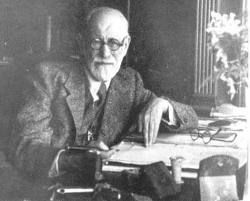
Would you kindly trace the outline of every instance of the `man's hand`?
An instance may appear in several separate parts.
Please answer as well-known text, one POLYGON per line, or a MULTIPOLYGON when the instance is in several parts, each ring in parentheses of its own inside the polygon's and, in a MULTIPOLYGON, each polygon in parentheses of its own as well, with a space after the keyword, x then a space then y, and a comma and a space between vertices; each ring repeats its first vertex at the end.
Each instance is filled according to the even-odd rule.
POLYGON ((100 154, 101 158, 105 160, 106 159, 110 158, 115 152, 115 150, 109 149, 109 147, 102 141, 91 141, 88 145, 88 146, 99 154, 100 154))
POLYGON ((139 132, 143 132, 145 146, 149 146, 155 142, 156 140, 160 124, 163 113, 168 112, 170 106, 171 107, 172 107, 168 101, 162 98, 155 98, 145 107, 139 115, 138 124, 139 132))

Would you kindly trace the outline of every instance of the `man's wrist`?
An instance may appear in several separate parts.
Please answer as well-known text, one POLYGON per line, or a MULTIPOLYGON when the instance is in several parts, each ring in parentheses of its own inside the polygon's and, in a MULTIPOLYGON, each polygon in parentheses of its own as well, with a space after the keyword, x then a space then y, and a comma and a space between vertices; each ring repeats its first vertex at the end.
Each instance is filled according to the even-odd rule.
POLYGON ((163 109, 163 117, 162 115, 163 122, 164 122, 170 126, 178 126, 177 117, 176 118, 176 113, 173 106, 172 105, 169 101, 163 98, 160 99, 162 99, 163 109))
POLYGON ((173 109, 173 107, 169 101, 165 99, 161 98, 159 98, 161 102, 161 107, 163 108, 163 112, 164 114, 169 113, 169 110, 170 108, 173 109))

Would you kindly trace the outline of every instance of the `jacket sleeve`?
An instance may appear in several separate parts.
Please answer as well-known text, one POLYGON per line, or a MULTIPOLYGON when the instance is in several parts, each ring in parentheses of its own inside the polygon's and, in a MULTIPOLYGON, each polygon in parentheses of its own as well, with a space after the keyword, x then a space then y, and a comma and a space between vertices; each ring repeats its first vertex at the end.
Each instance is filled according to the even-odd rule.
MULTIPOLYGON (((177 122, 177 126, 171 127, 170 125, 167 129, 171 132, 178 132, 182 130, 184 130, 188 128, 193 128, 198 126, 198 119, 197 115, 191 106, 180 103, 172 100, 167 97, 161 97, 163 98, 170 102, 170 103, 173 107, 176 116, 177 122)), ((149 104, 151 100, 157 97, 156 95, 149 90, 145 89, 143 85, 143 82, 139 74, 137 72, 136 77, 136 91, 135 89, 136 104, 135 104, 138 109, 138 113, 139 112, 141 111, 143 107, 147 106, 147 104, 149 104)), ((163 115, 163 118, 165 118, 165 115, 163 115)))
MULTIPOLYGON (((189 128, 196 128, 198 125, 198 117, 196 113, 191 106, 174 101, 166 97, 161 97, 169 101, 172 106, 174 110, 177 122, 177 126, 167 126, 167 129, 171 132, 179 132, 189 128)), ((163 115, 163 118, 166 118, 166 115, 163 115)))
POLYGON ((135 106, 137 111, 139 112, 151 101, 155 98, 156 98, 156 95, 152 92, 149 90, 144 88, 144 85, 141 77, 139 73, 136 72, 135 75, 135 106))
POLYGON ((24 101, 17 115, 16 121, 10 137, 10 147, 8 155, 9 160, 11 160, 15 167, 22 171, 26 175, 31 178, 43 177, 47 177, 50 168, 55 156, 59 150, 59 148, 51 146, 51 141, 53 133, 53 129, 50 124, 52 118, 51 105, 53 100, 55 84, 52 82, 56 80, 56 74, 53 78, 49 79, 46 73, 52 68, 45 63, 38 66, 35 76, 31 76, 28 78, 29 86, 24 93, 24 101))

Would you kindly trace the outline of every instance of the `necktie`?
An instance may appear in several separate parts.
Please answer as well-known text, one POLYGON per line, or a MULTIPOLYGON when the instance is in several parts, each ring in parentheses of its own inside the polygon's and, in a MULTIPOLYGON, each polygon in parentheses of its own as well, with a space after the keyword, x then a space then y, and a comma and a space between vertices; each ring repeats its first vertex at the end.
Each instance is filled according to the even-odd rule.
POLYGON ((100 86, 99 90, 97 94, 99 98, 99 100, 97 104, 100 105, 102 105, 104 103, 106 96, 106 90, 107 92, 105 83, 102 82, 100 86))
POLYGON ((94 139, 98 134, 98 132, 100 124, 100 118, 101 118, 104 107, 104 104, 106 96, 106 85, 103 83, 102 82, 97 93, 97 95, 99 98, 98 100, 93 102, 93 97, 86 108, 86 110, 84 113, 84 126, 87 130, 86 131, 86 139, 83 139, 82 142, 83 144, 88 143, 94 139))
POLYGON ((99 89, 97 94, 99 98, 99 100, 94 103, 92 110, 93 120, 89 127, 87 134, 87 141, 89 142, 93 140, 97 133, 98 121, 100 120, 100 116, 103 110, 103 106, 105 101, 106 95, 106 85, 102 82, 99 89))

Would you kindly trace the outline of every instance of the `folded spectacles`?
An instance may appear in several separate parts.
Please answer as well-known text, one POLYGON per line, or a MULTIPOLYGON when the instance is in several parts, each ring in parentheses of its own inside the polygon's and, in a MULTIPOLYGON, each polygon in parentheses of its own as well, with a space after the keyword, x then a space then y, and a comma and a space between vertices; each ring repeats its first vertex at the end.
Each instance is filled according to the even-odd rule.
POLYGON ((228 142, 232 142, 236 139, 237 135, 236 133, 222 133, 223 129, 221 128, 215 129, 217 130, 207 127, 205 128, 196 128, 189 131, 190 136, 193 141, 195 141, 201 138, 204 144, 207 144, 211 142, 212 140, 217 141, 228 142))

